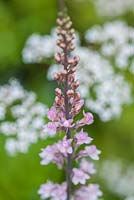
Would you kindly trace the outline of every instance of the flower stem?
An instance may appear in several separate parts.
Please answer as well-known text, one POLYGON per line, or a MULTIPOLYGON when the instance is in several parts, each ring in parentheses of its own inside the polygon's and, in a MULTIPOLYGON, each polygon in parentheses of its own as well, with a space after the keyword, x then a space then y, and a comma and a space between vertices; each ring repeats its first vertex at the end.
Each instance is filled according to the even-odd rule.
POLYGON ((65 4, 64 0, 58 0, 59 11, 63 12, 65 8, 65 4))
MULTIPOLYGON (((68 154, 67 160, 66 173, 67 189, 67 200, 70 200, 71 196, 71 181, 72 165, 72 155, 70 154, 68 154)), ((68 89, 68 74, 67 72, 65 79, 64 90, 65 106, 65 111, 66 119, 68 120, 70 118, 69 113, 69 105, 67 93, 68 89)), ((64 69, 67 70, 68 63, 68 59, 67 55, 68 57, 67 46, 66 37, 64 37, 64 41, 66 45, 66 48, 64 50, 64 69)), ((71 133, 69 127, 66 133, 67 137, 67 139, 69 139, 71 138, 71 133)))

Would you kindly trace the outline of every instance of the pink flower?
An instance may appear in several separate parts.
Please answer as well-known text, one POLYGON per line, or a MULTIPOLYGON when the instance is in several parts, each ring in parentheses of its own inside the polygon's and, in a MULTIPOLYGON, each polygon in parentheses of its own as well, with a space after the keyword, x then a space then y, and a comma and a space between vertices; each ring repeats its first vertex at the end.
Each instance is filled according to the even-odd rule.
POLYGON ((82 98, 80 101, 79 100, 75 106, 75 108, 78 112, 84 104, 84 100, 82 98))
POLYGON ((90 137, 89 137, 87 133, 83 131, 83 128, 80 132, 76 133, 74 139, 76 143, 77 148, 78 147, 83 144, 89 144, 93 139, 90 137))
POLYGON ((43 149, 42 148, 42 152, 39 154, 42 159, 41 163, 42 165, 46 165, 50 163, 51 162, 57 165, 59 169, 63 168, 63 167, 65 160, 65 156, 67 155, 63 155, 59 150, 57 147, 57 142, 56 144, 50 145, 43 149))
POLYGON ((62 124, 60 125, 66 128, 68 128, 72 127, 72 124, 73 120, 71 119, 67 119, 69 120, 64 120, 62 124))
POLYGON ((72 154, 73 150, 71 145, 72 139, 68 139, 67 140, 66 135, 61 142, 60 140, 59 142, 52 145, 49 145, 45 148, 41 150, 43 151, 39 154, 42 159, 41 163, 42 165, 46 165, 50 163, 51 162, 57 165, 59 169, 60 168, 63 168, 64 163, 66 158, 68 154, 72 154))
POLYGON ((98 197, 102 196, 102 193, 99 188, 99 185, 95 184, 90 184, 88 187, 89 192, 92 197, 93 200, 97 200, 98 198, 98 197))
POLYGON ((85 151, 88 155, 89 156, 94 160, 99 160, 99 155, 101 152, 101 151, 97 149, 95 145, 93 145, 85 147, 85 151))
POLYGON ((79 158, 88 156, 92 158, 94 160, 99 160, 99 155, 101 152, 101 151, 97 149, 95 145, 90 145, 92 146, 86 146, 85 149, 80 151, 77 156, 77 159, 79 159, 79 158))
POLYGON ((58 128, 58 123, 56 122, 47 122, 49 123, 45 125, 43 129, 43 132, 44 136, 54 136, 56 134, 57 126, 58 128))
POLYGON ((92 124, 94 120, 93 117, 92 113, 88 112, 89 113, 84 113, 84 118, 83 119, 84 123, 88 125, 92 124))
POLYGON ((51 195, 53 200, 66 200, 67 196, 66 189, 67 189, 67 185, 65 181, 64 183, 60 184, 55 184, 55 188, 53 190, 51 195))
POLYGON ((47 146, 46 148, 42 149, 42 151, 39 155, 42 159, 41 163, 42 165, 46 165, 53 161, 56 150, 55 145, 50 145, 52 146, 47 146))
POLYGON ((98 185, 94 184, 90 184, 87 186, 83 186, 79 189, 75 191, 74 196, 75 198, 73 199, 78 200, 98 200, 99 197, 102 196, 102 192, 100 190, 98 185))
POLYGON ((85 184, 87 179, 89 179, 90 178, 88 174, 87 174, 81 170, 76 168, 73 168, 72 172, 73 174, 72 179, 72 183, 73 181, 74 185, 77 185, 78 183, 85 184))
POLYGON ((56 119, 56 111, 55 107, 51 107, 49 111, 48 112, 48 118, 53 121, 56 119))
POLYGON ((94 169, 94 164, 91 162, 90 162, 83 158, 80 163, 80 169, 86 173, 93 174, 97 171, 94 169))
POLYGON ((80 121, 83 122, 85 124, 89 125, 93 123, 94 120, 93 117, 92 113, 88 112, 87 113, 83 112, 84 118, 80 121))
POLYGON ((83 112, 84 117, 79 121, 77 122, 76 126, 77 128, 85 125, 89 125, 93 123, 94 120, 93 117, 92 113, 88 112, 88 113, 83 112))
POLYGON ((39 188, 38 194, 41 195, 41 198, 44 199, 52 198, 54 200, 66 200, 67 196, 66 191, 67 186, 65 182, 61 184, 55 184, 49 181, 46 183, 41 185, 40 190, 39 188))
POLYGON ((46 199, 50 197, 51 196, 51 192, 52 192, 54 186, 52 182, 50 181, 49 181, 45 184, 43 184, 41 185, 39 191, 38 189, 38 194, 42 196, 41 197, 42 199, 46 199))
POLYGON ((58 146, 59 151, 65 155, 70 154, 72 154, 73 150, 71 145, 72 139, 68 139, 67 140, 66 135, 61 142, 60 140, 57 144, 57 148, 58 146))

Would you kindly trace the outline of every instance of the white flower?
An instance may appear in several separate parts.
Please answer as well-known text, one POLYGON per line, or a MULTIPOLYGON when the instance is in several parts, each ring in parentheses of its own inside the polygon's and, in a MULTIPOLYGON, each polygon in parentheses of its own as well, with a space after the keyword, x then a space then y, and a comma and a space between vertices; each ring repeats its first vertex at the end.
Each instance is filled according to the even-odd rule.
POLYGON ((100 177, 104 180, 107 187, 110 191, 114 193, 120 197, 125 199, 126 200, 128 200, 132 198, 132 200, 133 200, 134 194, 134 166, 130 164, 131 165, 126 164, 123 161, 119 160, 107 160, 103 162, 101 167, 100 168, 100 177), (126 199, 124 198, 126 197, 126 199))
POLYGON ((92 2, 94 3, 99 14, 103 16, 113 17, 125 14, 126 13, 132 11, 134 11, 134 1, 132 0, 111 0, 113 1, 107 0, 97 0, 92 2))
POLYGON ((1 111, 0 120, 2 120, 0 124, 0 132, 6 136, 7 136, 6 140, 5 147, 7 151, 10 155, 14 155, 18 152, 25 153, 27 152, 30 145, 37 142, 39 138, 42 138, 41 132, 48 109, 45 105, 39 102, 37 102, 37 98, 35 93, 33 92, 29 92, 24 89, 17 80, 13 79, 9 81, 9 84, 3 85, 0 88, 0 109, 1 111), (11 122, 7 116, 7 112, 11 113, 11 117, 12 121, 11 122))
POLYGON ((123 70, 128 68, 128 70, 132 73, 134 73, 134 61, 133 57, 134 53, 134 28, 127 25, 127 23, 120 21, 115 21, 106 23, 102 26, 98 25, 99 26, 95 26, 87 31, 85 35, 86 40, 91 43, 100 45, 100 49, 99 50, 101 55, 106 58, 113 63, 113 60, 114 58, 115 66, 118 68, 123 70))

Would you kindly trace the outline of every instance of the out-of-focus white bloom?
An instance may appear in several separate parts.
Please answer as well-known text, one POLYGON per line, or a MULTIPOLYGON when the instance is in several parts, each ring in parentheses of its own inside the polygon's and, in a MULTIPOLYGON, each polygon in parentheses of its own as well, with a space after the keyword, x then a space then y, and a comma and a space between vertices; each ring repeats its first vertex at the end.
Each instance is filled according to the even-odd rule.
POLYGON ((51 35, 46 35, 32 34, 27 40, 24 48, 22 52, 23 61, 26 63, 39 63, 45 58, 49 58, 53 56, 57 47, 56 46, 56 35, 54 30, 52 30, 51 33, 51 35))
POLYGON ((6 108, 5 110, 5 105, 2 103, 0 103, 0 120, 4 119, 5 118, 6 108))
MULTIPOLYGON (((102 121, 108 121, 115 117, 121 116, 120 115, 124 104, 129 104, 131 101, 130 87, 121 74, 117 74, 115 73, 112 65, 109 61, 109 56, 107 60, 107 56, 115 55, 119 55, 119 52, 124 51, 122 50, 123 44, 125 50, 125 42, 128 40, 129 34, 133 42, 134 38, 133 29, 131 28, 128 30, 125 23, 119 21, 114 23, 104 25, 105 31, 99 26, 97 26, 91 30, 87 31, 86 36, 87 41, 94 43, 103 43, 104 40, 104 47, 103 45, 100 53, 92 51, 85 47, 80 47, 80 40, 78 34, 76 35, 75 44, 76 48, 73 54, 81 56, 80 57, 79 67, 76 75, 80 82, 80 91, 81 95, 85 98, 87 108, 98 114, 102 121), (114 42, 109 42, 112 40, 114 42)), ((61 71, 61 66, 55 64, 50 66, 49 71, 48 69, 47 77, 49 80, 53 80, 53 76, 55 72, 61 71)), ((56 49, 56 39, 55 28, 50 36, 52 39, 53 48, 52 46, 50 57, 53 55, 56 49)), ((33 49, 38 52, 40 55, 41 60, 36 59, 36 60, 32 62, 42 62, 48 56, 44 52, 40 53, 36 47, 33 49)), ((132 64, 130 68, 134 72, 134 64, 132 64)), ((131 49, 125 51, 123 52, 131 53, 131 49)), ((27 44, 23 50, 27 49, 27 44)), ((45 45, 45 39, 44 41, 44 47, 45 45)), ((46 37, 45 35, 41 37, 46 37)), ((49 48, 49 44, 47 48, 49 48)))
POLYGON ((47 107, 43 104, 39 102, 37 102, 37 98, 35 93, 33 92, 29 92, 24 89, 17 80, 13 79, 9 81, 9 84, 3 85, 0 88, 0 112, 1 110, 0 117, 0 133, 1 133, 7 136, 5 147, 7 151, 10 155, 14 155, 18 152, 22 152, 23 153, 27 152, 29 147, 32 143, 36 143, 41 136, 41 131, 45 121, 44 121, 47 114, 47 107))
MULTIPOLYGON (((115 74, 115 73, 111 65, 107 60, 103 58, 96 52, 91 51, 86 48, 82 47, 77 47, 76 51, 75 49, 75 54, 80 56, 79 68, 78 68, 76 76, 79 79, 80 83, 80 87, 79 87, 81 95, 85 98, 85 102, 87 107, 88 108, 99 115, 100 119, 103 121, 108 121, 115 117, 121 116, 120 115, 122 110, 122 106, 125 104, 129 104, 131 101, 131 92, 129 84, 125 81, 124 77, 120 74, 115 74)), ((57 71, 60 71, 60 66, 56 65, 53 65, 49 68, 47 76, 49 80, 53 80, 53 73, 57 71)))
MULTIPOLYGON (((57 47, 56 43, 57 39, 56 29, 55 28, 51 31, 50 35, 46 35, 32 34, 27 40, 24 48, 22 52, 22 58, 24 63, 41 63, 44 59, 51 58, 52 58, 55 53, 56 52, 58 47, 57 47)), ((79 44, 79 39, 78 34, 76 34, 75 43, 78 44, 79 44)))
POLYGON ((126 200, 133 200, 134 198, 134 166, 132 165, 127 165, 121 161, 119 160, 107 160, 106 162, 105 160, 100 168, 100 176, 104 181, 108 189, 115 194, 119 195, 120 197, 125 199, 126 200))
POLYGON ((124 200, 134 200, 134 195, 133 197, 131 196, 132 197, 128 197, 124 200))
POLYGON ((133 59, 134 51, 134 28, 127 25, 125 22, 121 21, 112 21, 114 22, 109 22, 105 24, 102 26, 97 25, 87 31, 85 35, 86 40, 91 43, 95 44, 99 44, 100 48, 99 50, 100 54, 106 58, 108 58, 112 62, 114 61, 115 66, 120 69, 126 69, 128 68, 131 73, 134 73, 134 57, 133 59))
POLYGON ((103 16, 115 17, 116 16, 122 15, 128 12, 133 11, 134 11, 134 1, 132 0, 111 0, 113 1, 107 0, 96 0, 92 2, 94 3, 99 14, 103 16))

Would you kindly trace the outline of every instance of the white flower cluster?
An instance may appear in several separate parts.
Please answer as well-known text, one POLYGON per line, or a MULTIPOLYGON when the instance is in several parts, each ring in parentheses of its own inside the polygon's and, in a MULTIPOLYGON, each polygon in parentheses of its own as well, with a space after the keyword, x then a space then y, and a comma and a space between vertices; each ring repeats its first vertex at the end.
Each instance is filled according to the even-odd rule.
POLYGON ((11 79, 8 84, 7 84, 0 86, 0 133, 6 135, 7 137, 5 147, 7 151, 10 155, 14 155, 18 152, 22 152, 23 153, 27 152, 29 147, 32 143, 36 143, 37 141, 41 136, 41 131, 45 121, 44 120, 47 114, 47 107, 43 104, 39 102, 37 102, 36 98, 36 94, 33 92, 29 92, 24 89, 17 80, 13 79, 11 79))
POLYGON ((26 63, 38 63, 42 62, 44 58, 49 58, 53 57, 53 56, 55 52, 57 47, 56 46, 56 40, 57 38, 55 29, 53 29, 50 35, 46 35, 32 34, 27 40, 24 48, 22 52, 23 62, 26 63))
MULTIPOLYGON (((80 59, 79 67, 77 71, 77 77, 80 81, 80 91, 82 95, 85 99, 87 108, 88 108, 99 115, 100 119, 103 121, 108 121, 115 117, 118 117, 121 113, 123 104, 129 104, 131 101, 131 90, 129 85, 125 80, 123 76, 115 73, 112 66, 108 60, 104 58, 98 53, 94 51, 92 51, 85 47, 81 47, 79 38, 78 33, 75 41, 76 45, 76 49, 74 53, 75 55, 79 55, 80 59)), ((52 81, 54 72, 60 71, 60 66, 59 66, 55 64, 51 66, 50 65, 47 76, 50 81, 51 79, 52 81)), ((38 52, 40 54, 39 58, 41 58, 40 62, 47 57, 46 54, 38 52)), ((53 46, 51 50, 52 52, 56 48, 55 46, 55 42, 53 42, 53 46)), ((49 44, 47 47, 44 42, 44 47, 45 45, 48 50, 50 48, 49 44)), ((34 62, 38 62, 39 60, 38 59, 34 62)), ((49 37, 53 37, 54 34, 49 37)), ((24 58, 23 56, 23 59, 25 62, 24 58)), ((31 62, 33 62, 32 59, 31 62)), ((55 36, 54 39, 55 41, 55 36)), ((38 47, 37 50, 38 51, 38 47)))
POLYGON ((100 168, 100 176, 104 181, 109 190, 120 197, 125 199, 126 200, 134 200, 134 165, 128 165, 123 162, 119 160, 105 160, 100 168))
POLYGON ((97 46, 100 46, 99 51, 101 55, 108 59, 112 62, 114 61, 114 64, 117 68, 122 69, 128 69, 132 73, 134 73, 134 28, 127 25, 127 23, 120 21, 115 21, 106 23, 102 26, 98 25, 96 25, 92 28, 88 30, 87 31, 85 35, 87 42, 91 43, 97 46))
POLYGON ((114 17, 122 15, 126 14, 124 13, 133 12, 134 10, 134 1, 132 0, 111 0, 113 1, 107 0, 96 0, 92 2, 94 3, 98 13, 102 16, 114 17))

